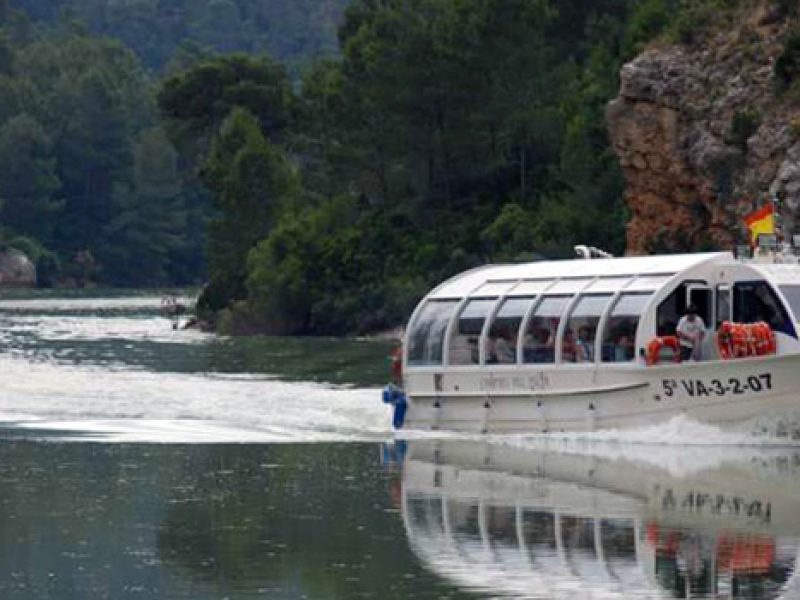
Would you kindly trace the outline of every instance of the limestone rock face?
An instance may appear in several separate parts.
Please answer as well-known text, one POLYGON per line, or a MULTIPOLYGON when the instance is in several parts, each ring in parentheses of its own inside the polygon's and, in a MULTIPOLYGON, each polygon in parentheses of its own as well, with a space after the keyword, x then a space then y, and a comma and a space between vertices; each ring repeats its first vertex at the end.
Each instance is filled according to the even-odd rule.
POLYGON ((36 270, 35 266, 25 254, 13 249, 9 249, 4 251, 0 252, 0 287, 34 287, 36 284, 36 270))
POLYGON ((740 219, 764 198, 779 193, 784 199, 785 228, 790 234, 800 214, 800 141, 795 123, 800 124, 800 108, 777 93, 772 66, 783 50, 782 42, 787 25, 764 5, 742 13, 735 27, 723 27, 692 46, 651 47, 621 69, 619 95, 607 105, 606 115, 611 141, 626 180, 625 199, 632 217, 627 227, 628 254, 704 249, 713 247, 727 249, 745 236, 740 219))

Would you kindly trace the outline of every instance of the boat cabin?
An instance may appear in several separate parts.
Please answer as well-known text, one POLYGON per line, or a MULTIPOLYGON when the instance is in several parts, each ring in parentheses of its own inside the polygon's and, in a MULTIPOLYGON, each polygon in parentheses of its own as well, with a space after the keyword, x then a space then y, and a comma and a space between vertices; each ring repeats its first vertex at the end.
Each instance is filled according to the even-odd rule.
POLYGON ((800 310, 800 265, 762 260, 742 261, 725 252, 715 253, 546 261, 514 265, 492 265, 473 269, 448 280, 426 295, 412 315, 406 335, 404 363, 407 369, 498 367, 529 364, 548 365, 591 364, 598 365, 643 365, 646 345, 657 336, 674 335, 677 323, 690 303, 695 305, 707 331, 701 355, 703 360, 719 359, 713 334, 724 320, 741 323, 766 322, 776 334, 779 354, 800 352, 798 337, 800 310))

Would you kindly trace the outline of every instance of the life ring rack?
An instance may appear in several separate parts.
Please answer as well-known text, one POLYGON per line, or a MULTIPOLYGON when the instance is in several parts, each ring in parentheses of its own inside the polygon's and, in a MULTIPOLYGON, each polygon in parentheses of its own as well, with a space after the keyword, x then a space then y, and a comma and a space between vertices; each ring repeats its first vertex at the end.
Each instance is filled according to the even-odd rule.
POLYGON ((724 360, 757 356, 774 355, 777 351, 777 340, 774 332, 768 323, 761 321, 753 323, 739 323, 724 321, 718 330, 716 342, 720 357, 724 360))

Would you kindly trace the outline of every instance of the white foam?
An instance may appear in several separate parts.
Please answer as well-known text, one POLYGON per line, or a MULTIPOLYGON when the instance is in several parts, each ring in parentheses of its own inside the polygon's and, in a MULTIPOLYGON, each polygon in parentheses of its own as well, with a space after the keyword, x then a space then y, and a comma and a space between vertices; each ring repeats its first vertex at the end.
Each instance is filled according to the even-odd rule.
POLYGON ((354 389, 311 383, 284 382, 262 377, 233 378, 211 374, 154 373, 123 368, 64 365, 46 361, 32 362, 27 357, 0 356, 0 370, 4 375, 3 393, 0 397, 0 413, 4 421, 36 428, 91 432, 111 432, 126 440, 186 442, 195 439, 222 441, 330 441, 383 439, 390 434, 390 409, 381 403, 379 389, 354 389))
POLYGON ((3 337, 7 340, 16 335, 25 335, 34 336, 41 341, 63 342, 78 341, 122 340, 190 344, 207 343, 214 336, 195 329, 172 329, 173 320, 163 317, 144 316, 138 317, 103 317, 91 315, 26 315, 16 315, 4 323, 3 337))
MULTIPOLYGON (((61 297, 57 298, 0 299, 0 311, 26 311, 49 312, 88 312, 134 310, 161 310, 163 295, 144 295, 142 296, 106 297, 72 298, 61 297)), ((188 306, 193 304, 193 300, 187 297, 180 297, 175 299, 183 305, 188 306)))

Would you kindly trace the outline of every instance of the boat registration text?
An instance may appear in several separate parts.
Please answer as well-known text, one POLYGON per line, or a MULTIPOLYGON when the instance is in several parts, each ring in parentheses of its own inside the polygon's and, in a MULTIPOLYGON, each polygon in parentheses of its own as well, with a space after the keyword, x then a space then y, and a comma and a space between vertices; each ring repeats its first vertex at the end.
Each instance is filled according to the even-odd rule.
POLYGON ((722 396, 729 394, 738 394, 766 392, 772 389, 772 373, 759 373, 741 377, 706 379, 665 379, 661 381, 665 397, 672 397, 677 393, 682 392, 691 397, 722 396))

